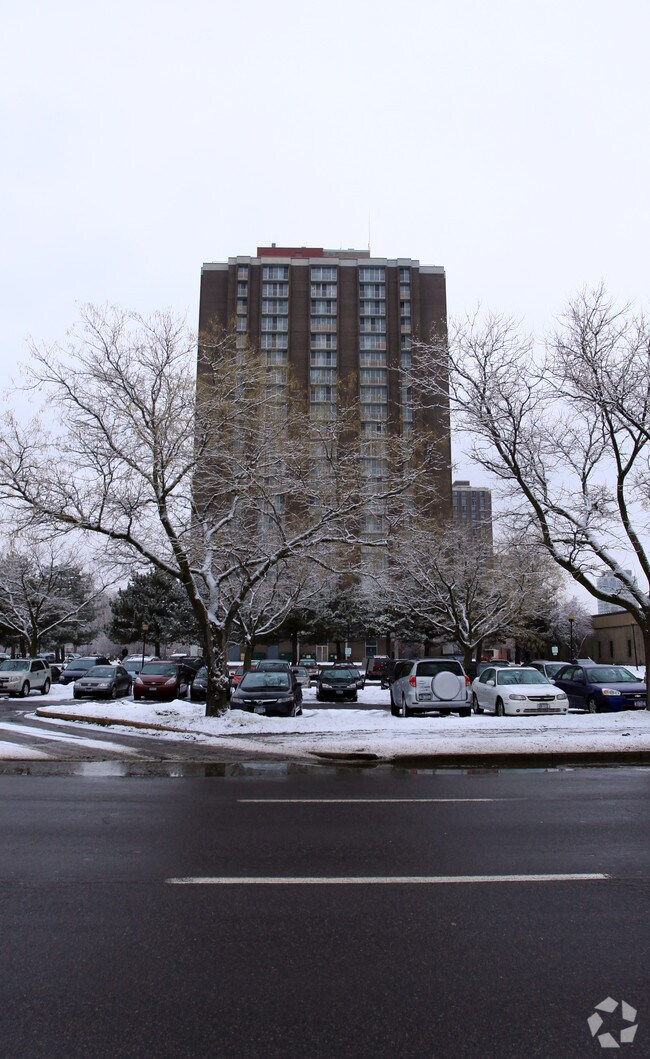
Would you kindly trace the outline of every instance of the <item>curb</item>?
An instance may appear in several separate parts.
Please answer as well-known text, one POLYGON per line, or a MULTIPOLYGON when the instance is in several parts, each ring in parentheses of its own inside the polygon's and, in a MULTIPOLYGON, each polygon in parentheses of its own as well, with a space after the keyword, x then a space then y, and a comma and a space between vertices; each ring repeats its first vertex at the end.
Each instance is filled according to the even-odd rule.
MULTIPOLYGON (((371 768, 383 765, 406 769, 466 769, 471 770, 509 768, 528 769, 624 765, 633 766, 650 766, 650 751, 621 751, 511 752, 478 753, 399 755, 384 756, 370 752, 340 751, 310 751, 301 756, 293 752, 282 756, 294 761, 312 761, 316 764, 329 765, 346 765, 371 768)), ((137 729, 196 735, 195 730, 148 722, 97 717, 82 718, 78 715, 37 708, 35 712, 37 716, 79 723, 86 723, 109 727, 117 726, 137 729)), ((238 733, 228 733, 215 738, 226 741, 242 738, 238 733)), ((274 751, 260 747, 260 757, 272 756, 274 751)))

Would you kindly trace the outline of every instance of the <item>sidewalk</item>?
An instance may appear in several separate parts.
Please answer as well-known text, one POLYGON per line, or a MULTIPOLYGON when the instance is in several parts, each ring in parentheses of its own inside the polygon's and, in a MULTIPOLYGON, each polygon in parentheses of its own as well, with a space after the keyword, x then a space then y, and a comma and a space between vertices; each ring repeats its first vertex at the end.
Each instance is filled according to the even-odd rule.
POLYGON ((316 703, 314 690, 305 691, 302 716, 294 718, 269 718, 235 710, 217 718, 205 718, 203 704, 176 700, 170 703, 101 702, 45 703, 36 710, 38 718, 62 722, 84 722, 83 726, 110 726, 113 731, 193 742, 214 748, 216 760, 220 751, 235 747, 254 756, 304 762, 385 762, 405 765, 431 762, 433 767, 495 767, 499 765, 549 767, 565 764, 650 764, 650 713, 645 710, 595 715, 576 713, 552 717, 498 717, 482 715, 469 718, 428 716, 402 719, 390 715, 388 692, 368 685, 358 696, 366 708, 327 709, 316 703))

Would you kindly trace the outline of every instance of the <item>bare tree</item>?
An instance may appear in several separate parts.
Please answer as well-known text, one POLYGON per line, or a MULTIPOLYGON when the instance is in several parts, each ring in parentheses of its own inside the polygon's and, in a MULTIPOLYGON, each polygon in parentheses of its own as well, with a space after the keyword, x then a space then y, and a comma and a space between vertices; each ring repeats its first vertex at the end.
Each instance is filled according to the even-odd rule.
POLYGON ((519 540, 497 543, 493 552, 485 546, 485 542, 472 536, 455 522, 427 532, 420 527, 394 559, 386 595, 395 612, 402 611, 411 624, 411 636, 427 639, 442 639, 456 643, 463 653, 465 664, 470 663, 481 644, 497 637, 518 637, 547 609, 558 579, 553 568, 546 563, 538 545, 519 540))
POLYGON ((105 587, 87 574, 72 554, 52 542, 45 543, 32 540, 29 547, 13 548, 2 557, 2 577, 0 581, 0 628, 9 640, 17 641, 33 656, 44 646, 49 646, 68 640, 79 642, 87 637, 88 630, 95 618, 96 604, 105 587))
MULTIPOLYGON (((633 314, 629 307, 616 308, 602 287, 582 293, 569 304, 547 344, 545 355, 537 357, 532 338, 521 334, 515 321, 500 316, 472 317, 452 327, 447 348, 450 362, 452 411, 460 428, 472 438, 472 456, 500 482, 512 519, 533 526, 556 563, 596 598, 617 605, 632 615, 641 630, 646 658, 650 657, 650 554, 648 550, 648 512, 650 489, 650 330, 643 316, 633 314), (599 579, 605 571, 616 576, 615 587, 605 589, 599 579), (640 577, 627 571, 632 555, 640 577)), ((422 359, 440 357, 441 345, 435 341, 421 350, 422 359)), ((438 400, 435 389, 422 380, 424 400, 438 400)))
POLYGON ((380 482, 368 475, 369 460, 358 438, 358 410, 352 397, 342 392, 335 414, 311 415, 307 403, 294 394, 287 369, 271 370, 265 357, 248 348, 239 348, 235 334, 219 331, 200 336, 197 365, 196 340, 181 320, 163 312, 148 318, 119 310, 88 308, 64 348, 33 348, 28 384, 40 392, 59 422, 48 431, 36 422, 23 426, 10 415, 0 438, 0 491, 19 525, 35 524, 54 533, 75 530, 106 541, 106 558, 130 577, 135 566, 154 567, 183 584, 201 634, 208 670, 207 713, 221 712, 228 703, 227 644, 242 604, 276 566, 297 553, 318 562, 333 541, 351 550, 360 545, 360 516, 369 504, 383 504, 410 487, 427 468, 427 460, 414 468, 407 441, 386 439, 381 453, 385 472, 380 482))

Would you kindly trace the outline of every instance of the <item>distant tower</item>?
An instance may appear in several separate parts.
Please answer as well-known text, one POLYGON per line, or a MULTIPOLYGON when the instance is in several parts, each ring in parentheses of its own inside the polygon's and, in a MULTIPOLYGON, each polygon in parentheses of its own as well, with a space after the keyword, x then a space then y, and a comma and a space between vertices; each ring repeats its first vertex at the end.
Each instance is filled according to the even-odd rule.
POLYGON ((492 543, 492 508, 491 489, 471 486, 470 482, 457 480, 452 483, 453 516, 455 521, 461 524, 469 530, 472 536, 484 538, 491 549, 492 543))

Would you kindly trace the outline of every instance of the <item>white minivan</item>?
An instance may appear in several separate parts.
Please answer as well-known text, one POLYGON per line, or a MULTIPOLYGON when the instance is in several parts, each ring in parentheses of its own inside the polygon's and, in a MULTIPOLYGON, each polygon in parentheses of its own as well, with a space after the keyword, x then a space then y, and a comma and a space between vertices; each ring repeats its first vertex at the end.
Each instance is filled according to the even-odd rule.
POLYGON ((13 696, 27 697, 32 690, 38 690, 44 695, 48 694, 52 682, 51 673, 48 663, 42 659, 18 658, 16 659, 6 659, 0 663, 0 694, 4 693, 13 696))

